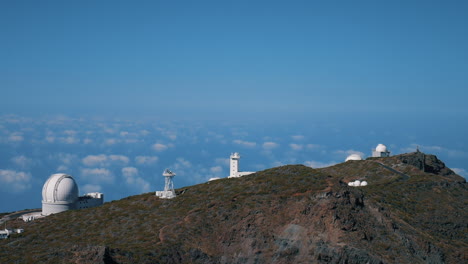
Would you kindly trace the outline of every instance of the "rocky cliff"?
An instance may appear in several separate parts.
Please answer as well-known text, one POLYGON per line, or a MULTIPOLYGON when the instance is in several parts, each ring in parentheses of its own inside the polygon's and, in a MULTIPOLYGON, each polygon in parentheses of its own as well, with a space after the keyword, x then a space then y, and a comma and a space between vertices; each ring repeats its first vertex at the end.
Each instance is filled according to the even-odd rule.
POLYGON ((468 232, 467 188, 465 180, 451 171, 434 156, 412 153, 392 157, 348 162, 322 169, 314 169, 300 165, 282 166, 237 179, 223 179, 177 190, 178 197, 171 200, 162 200, 149 193, 107 203, 101 207, 65 212, 30 223, 16 223, 26 229, 25 233, 0 242, 0 262, 99 263, 462 263, 468 261, 468 232), (367 187, 348 187, 347 182, 357 179, 369 181, 367 187))

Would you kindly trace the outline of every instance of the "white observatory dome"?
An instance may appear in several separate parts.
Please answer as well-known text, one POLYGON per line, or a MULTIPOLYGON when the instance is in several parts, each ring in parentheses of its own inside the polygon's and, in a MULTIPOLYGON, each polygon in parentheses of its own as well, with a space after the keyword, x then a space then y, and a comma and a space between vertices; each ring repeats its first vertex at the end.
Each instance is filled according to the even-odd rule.
POLYGON ((213 177, 208 180, 208 181, 212 181, 222 179, 219 177, 213 177))
POLYGON ((44 202, 64 202, 71 203, 75 202, 78 198, 78 187, 75 181, 72 176, 62 173, 58 173, 60 174, 55 174, 51 175, 44 185, 42 192, 42 198, 44 202))
POLYGON ((378 152, 387 152, 387 148, 386 146, 382 144, 378 144, 375 151, 378 152))
POLYGON ((78 187, 75 181, 72 176, 61 173, 51 175, 45 183, 43 187, 42 193, 43 215, 47 215, 64 211, 75 208, 75 203, 78 199, 78 187))
POLYGON ((358 154, 352 154, 348 156, 345 161, 356 160, 362 160, 362 157, 358 154))

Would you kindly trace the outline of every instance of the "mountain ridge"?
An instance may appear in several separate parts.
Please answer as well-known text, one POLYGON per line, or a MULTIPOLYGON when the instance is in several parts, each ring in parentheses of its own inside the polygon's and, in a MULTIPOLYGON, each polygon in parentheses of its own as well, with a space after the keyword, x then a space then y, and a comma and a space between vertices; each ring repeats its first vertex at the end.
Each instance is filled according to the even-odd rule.
POLYGON ((4 250, 0 255, 0 262, 28 262, 27 254, 37 262, 72 263, 303 263, 452 263, 466 262, 468 245, 467 230, 467 191, 466 180, 457 175, 434 156, 415 152, 390 157, 346 162, 325 168, 315 169, 301 165, 288 165, 270 169, 237 179, 223 179, 178 189, 176 198, 170 200, 158 199, 152 192, 107 203, 100 207, 64 212, 28 224, 14 223, 25 227, 25 233, 0 242, 4 250), (349 187, 347 182, 357 179, 369 181, 369 185, 364 187, 349 187))

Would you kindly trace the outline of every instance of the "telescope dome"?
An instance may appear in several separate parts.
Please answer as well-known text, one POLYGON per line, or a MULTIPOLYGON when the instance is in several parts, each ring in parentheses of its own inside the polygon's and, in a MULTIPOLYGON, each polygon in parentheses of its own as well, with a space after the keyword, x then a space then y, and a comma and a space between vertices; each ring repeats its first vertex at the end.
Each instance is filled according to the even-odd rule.
POLYGON ((49 178, 45 183, 43 187, 42 194, 42 198, 43 202, 50 203, 74 203, 78 198, 78 187, 75 181, 72 176, 62 173, 57 174, 52 174, 49 178))
POLYGON ((376 151, 379 152, 387 152, 387 148, 386 146, 382 144, 378 144, 376 148, 376 151))
POLYGON ((362 157, 358 154, 352 154, 348 156, 345 161, 356 160, 362 160, 362 157))

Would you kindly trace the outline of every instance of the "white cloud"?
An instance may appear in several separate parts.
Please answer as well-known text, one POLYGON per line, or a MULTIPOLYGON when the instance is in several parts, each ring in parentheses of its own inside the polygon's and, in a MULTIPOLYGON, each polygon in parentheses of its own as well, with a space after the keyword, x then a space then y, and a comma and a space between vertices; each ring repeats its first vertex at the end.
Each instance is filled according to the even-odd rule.
POLYGON ((122 173, 124 176, 125 177, 130 178, 128 177, 133 177, 138 175, 138 169, 134 167, 124 167, 126 168, 122 168, 122 173))
POLYGON ((157 151, 160 152, 167 150, 169 147, 166 145, 159 143, 157 143, 153 145, 152 148, 157 151))
POLYGON ((457 174, 465 178, 466 179, 468 179, 468 171, 464 170, 466 169, 460 168, 452 168, 453 171, 457 174))
POLYGON ((26 157, 23 155, 19 156, 17 156, 12 158, 11 161, 18 166, 24 168, 29 166, 33 163, 32 159, 30 159, 26 157))
POLYGON ((124 167, 126 168, 122 168, 122 174, 125 179, 127 184, 132 185, 135 187, 138 187, 139 191, 144 192, 148 192, 150 189, 150 185, 147 181, 140 177, 139 178, 139 173, 137 168, 133 167, 124 167))
POLYGON ((303 140, 304 138, 304 136, 302 135, 294 135, 290 137, 294 140, 300 141, 298 140, 303 140))
POLYGON ((59 153, 57 156, 57 157, 63 164, 70 165, 77 159, 77 155, 73 154, 63 153, 59 153))
POLYGON ((57 169, 57 172, 61 172, 68 173, 69 169, 75 164, 79 163, 79 161, 78 156, 74 154, 64 153, 53 153, 48 156, 48 159, 52 161, 53 162, 52 164, 58 165, 57 169))
POLYGON ((168 138, 172 140, 176 140, 177 138, 177 133, 175 132, 167 131, 166 130, 163 134, 168 137, 168 138))
POLYGON ((135 156, 135 161, 137 164, 144 165, 148 165, 155 164, 158 160, 159 158, 156 156, 137 156, 136 158, 135 156))
POLYGON ((68 167, 64 165, 60 165, 57 169, 58 174, 59 172, 64 173, 67 171, 68 171, 69 168, 68 167))
POLYGON ((468 157, 468 153, 459 150, 451 149, 446 148, 441 146, 428 146, 422 145, 412 144, 408 147, 400 149, 402 150, 400 151, 408 153, 415 152, 418 147, 420 151, 430 154, 434 154, 438 155, 443 154, 448 156, 451 157, 459 158, 468 157))
POLYGON ((10 135, 8 139, 11 142, 20 142, 24 140, 24 137, 19 133, 14 133, 10 135))
POLYGON ((252 166, 257 170, 255 171, 258 171, 264 170, 268 167, 266 165, 262 164, 256 164, 252 166))
POLYGON ((290 144, 289 145, 292 150, 298 151, 303 149, 303 145, 299 144, 292 143, 290 144))
POLYGON ((94 184, 87 184, 85 185, 81 188, 83 192, 83 193, 100 192, 102 188, 101 187, 100 185, 94 184))
POLYGON ((70 136, 73 136, 77 134, 77 132, 73 130, 65 130, 64 133, 70 136))
POLYGON ((62 143, 69 144, 75 144, 79 143, 80 140, 79 139, 72 136, 68 136, 70 137, 64 137, 60 138, 60 140, 62 143))
POLYGON ((147 130, 141 130, 140 133, 141 135, 146 136, 150 134, 151 133, 147 130))
POLYGON ((222 167, 220 166, 214 166, 216 167, 211 167, 210 170, 211 172, 217 174, 222 172, 222 167))
POLYGON ((364 158, 365 156, 366 155, 362 152, 354 150, 350 149, 352 150, 339 150, 335 151, 336 154, 345 155, 347 156, 353 154, 357 154, 362 157, 364 158))
POLYGON ((336 164, 336 162, 327 162, 311 161, 306 161, 305 160, 304 165, 314 168, 322 168, 331 166, 336 164))
POLYGON ((49 143, 54 143, 55 141, 55 137, 52 136, 48 136, 44 139, 49 143))
POLYGON ((104 143, 107 145, 113 145, 117 143, 118 141, 116 139, 112 138, 108 139, 106 139, 104 143))
POLYGON ((187 160, 186 160, 183 158, 177 158, 176 167, 183 168, 191 168, 192 166, 191 162, 187 160))
POLYGON ((194 170, 193 177, 197 182, 201 182, 206 181, 211 178, 222 178, 226 176, 223 172, 223 168, 220 166, 214 166, 207 169, 199 166, 195 169, 194 170))
POLYGON ((272 163, 272 167, 277 167, 285 165, 283 162, 279 161, 276 161, 272 163))
POLYGON ((137 177, 135 181, 136 185, 140 187, 141 192, 149 192, 151 189, 150 184, 142 178, 141 177, 137 177))
POLYGON ((89 144, 93 141, 91 139, 87 138, 86 137, 83 141, 84 144, 89 144))
POLYGON ((98 155, 89 155, 82 159, 83 164, 90 167, 94 166, 98 166, 105 167, 112 165, 127 165, 129 162, 129 158, 123 155, 107 155, 102 154, 98 155))
POLYGON ((307 143, 306 148, 310 150, 315 150, 321 148, 321 146, 316 144, 308 144, 307 143))
POLYGON ((216 158, 215 161, 215 163, 223 166, 229 166, 230 164, 230 159, 228 158, 216 158))
POLYGON ((115 134, 116 132, 114 129, 110 128, 104 128, 104 132, 108 133, 109 134, 115 134))
POLYGON ((107 160, 107 156, 103 154, 99 154, 101 155, 89 155, 84 158, 83 159, 82 161, 84 165, 89 166, 94 166, 102 164, 106 162, 107 160))
POLYGON ((109 156, 109 160, 110 160, 114 163, 121 164, 119 165, 124 165, 128 164, 129 160, 129 158, 125 156, 121 155, 111 155, 109 156))
POLYGON ((81 170, 81 177, 85 180, 94 184, 99 183, 113 183, 114 181, 114 177, 112 173, 107 169, 103 168, 94 168, 90 169, 86 168, 81 170))
POLYGON ((22 192, 31 188, 31 184, 30 182, 32 178, 30 174, 30 173, 14 171, 12 170, 0 170, 0 187, 6 191, 11 192, 22 192))
POLYGON ((280 145, 274 142, 264 142, 262 146, 264 149, 269 150, 273 149, 279 146, 280 145))
POLYGON ((246 147, 247 147, 251 148, 256 146, 256 143, 254 142, 245 141, 241 140, 234 140, 233 142, 236 144, 246 147))
POLYGON ((191 175, 191 174, 196 170, 192 168, 193 166, 191 162, 183 158, 177 158, 175 163, 169 167, 170 170, 174 172, 179 176, 191 175))

